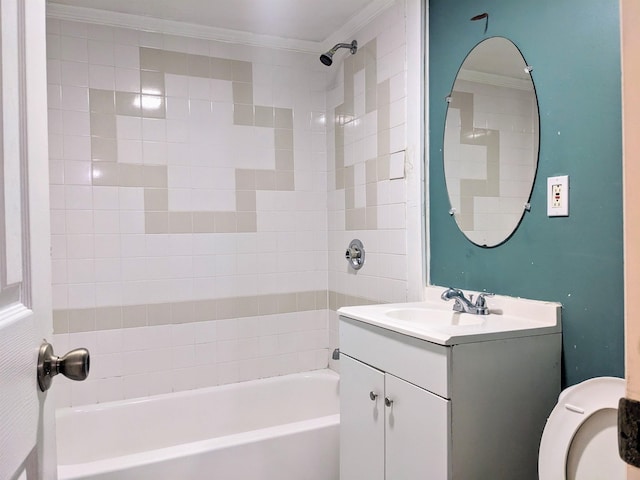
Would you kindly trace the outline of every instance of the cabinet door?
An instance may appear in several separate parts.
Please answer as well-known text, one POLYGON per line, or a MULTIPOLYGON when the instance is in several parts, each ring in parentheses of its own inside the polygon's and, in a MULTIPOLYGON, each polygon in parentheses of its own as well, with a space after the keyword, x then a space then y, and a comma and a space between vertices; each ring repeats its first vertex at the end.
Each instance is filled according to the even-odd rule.
POLYGON ((340 362, 340 480, 384 480, 384 373, 341 353, 340 362), (371 400, 371 392, 375 398, 371 400))
POLYGON ((386 373, 385 380, 386 397, 393 403, 385 408, 386 434, 386 480, 445 480, 449 478, 450 426, 450 401, 386 373))

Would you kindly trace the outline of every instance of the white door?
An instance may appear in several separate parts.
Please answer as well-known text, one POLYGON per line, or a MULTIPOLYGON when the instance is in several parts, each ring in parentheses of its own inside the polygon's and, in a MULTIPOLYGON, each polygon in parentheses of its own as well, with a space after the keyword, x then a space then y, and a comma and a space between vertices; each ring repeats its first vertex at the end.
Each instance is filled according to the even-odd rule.
POLYGON ((36 378, 36 365, 39 346, 43 338, 51 336, 51 304, 47 129, 45 0, 0 0, 0 173, 2 181, 0 187, 0 479, 55 479, 55 453, 52 400, 38 390, 36 378))
POLYGON ((341 353, 340 362, 340 408, 341 412, 340 429, 340 480, 384 480, 384 373, 341 353))
POLYGON ((445 480, 449 478, 450 466, 449 456, 451 451, 450 438, 450 401, 442 398, 410 383, 389 374, 385 374, 385 392, 390 404, 386 409, 386 453, 385 476, 387 480, 403 479, 408 480, 445 480))

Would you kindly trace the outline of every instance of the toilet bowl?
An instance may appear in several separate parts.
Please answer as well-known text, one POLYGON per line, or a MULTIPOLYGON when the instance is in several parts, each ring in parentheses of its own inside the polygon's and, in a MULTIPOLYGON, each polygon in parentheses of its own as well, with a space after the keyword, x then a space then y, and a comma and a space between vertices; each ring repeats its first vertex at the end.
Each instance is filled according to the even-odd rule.
POLYGON ((540 480, 589 480, 593 479, 622 480, 626 479, 626 464, 619 458, 617 444, 617 414, 618 402, 625 394, 625 383, 623 379, 611 377, 601 377, 588 380, 564 390, 560 395, 558 402, 548 419, 542 436, 539 453, 538 466, 540 480))

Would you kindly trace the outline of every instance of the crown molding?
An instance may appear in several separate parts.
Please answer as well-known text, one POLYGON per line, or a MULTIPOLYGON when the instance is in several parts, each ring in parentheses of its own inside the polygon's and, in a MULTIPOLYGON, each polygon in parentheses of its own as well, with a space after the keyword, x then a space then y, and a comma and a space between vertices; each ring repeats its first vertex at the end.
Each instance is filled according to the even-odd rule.
POLYGON ((263 47, 307 53, 316 53, 322 51, 320 42, 290 39, 254 33, 162 19, 152 17, 67 5, 47 3, 47 17, 62 20, 83 22, 114 27, 128 28, 150 32, 181 36, 221 42, 263 47))
POLYGON ((201 39, 299 52, 317 54, 326 50, 326 45, 340 42, 351 37, 383 11, 393 4, 396 0, 374 0, 332 35, 320 42, 294 39, 202 25, 110 11, 48 2, 46 10, 48 17, 61 20, 76 21, 115 27, 120 27, 165 34, 182 36, 201 39))
POLYGON ((356 15, 351 18, 340 28, 321 43, 322 47, 321 51, 323 52, 329 49, 337 43, 350 43, 352 37, 379 15, 394 4, 397 0, 374 0, 363 9, 356 15))

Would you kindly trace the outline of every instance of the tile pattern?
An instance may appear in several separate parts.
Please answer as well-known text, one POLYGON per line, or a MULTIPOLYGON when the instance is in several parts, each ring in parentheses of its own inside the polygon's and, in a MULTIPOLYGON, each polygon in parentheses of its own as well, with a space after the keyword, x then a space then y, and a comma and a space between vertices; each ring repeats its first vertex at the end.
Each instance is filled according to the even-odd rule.
POLYGON ((388 79, 378 84, 377 77, 377 57, 376 38, 361 47, 356 54, 345 58, 343 68, 344 102, 335 108, 334 146, 335 152, 335 188, 339 190, 344 189, 345 201, 345 228, 349 230, 376 229, 378 225, 377 218, 377 181, 389 180, 390 133, 390 97, 388 79), (356 201, 356 196, 365 200, 356 201))
POLYGON ((107 330, 148 326, 179 324, 298 312, 327 309, 327 291, 307 291, 290 293, 200 300, 190 301, 74 309, 54 310, 54 333, 57 334, 107 330))
POLYGON ((257 231, 256 190, 294 191, 295 187, 294 177, 293 112, 291 108, 279 108, 255 105, 253 99, 252 66, 250 62, 140 47, 140 75, 141 93, 90 89, 89 94, 91 133, 92 185, 100 186, 144 187, 145 233, 152 234, 179 233, 228 233, 257 231), (167 74, 207 80, 213 79, 231 82, 233 103, 233 125, 254 126, 272 129, 274 133, 275 169, 235 169, 235 211, 170 211, 167 165, 129 164, 118 158, 116 115, 147 119, 166 119, 166 101, 165 78, 167 74))
POLYGON ((59 405, 77 405, 172 391, 326 367, 328 361, 326 197, 325 71, 316 56, 61 20, 48 19, 48 65, 53 298, 57 350, 85 345, 92 351, 92 377, 85 383, 62 382, 56 392, 59 405))

